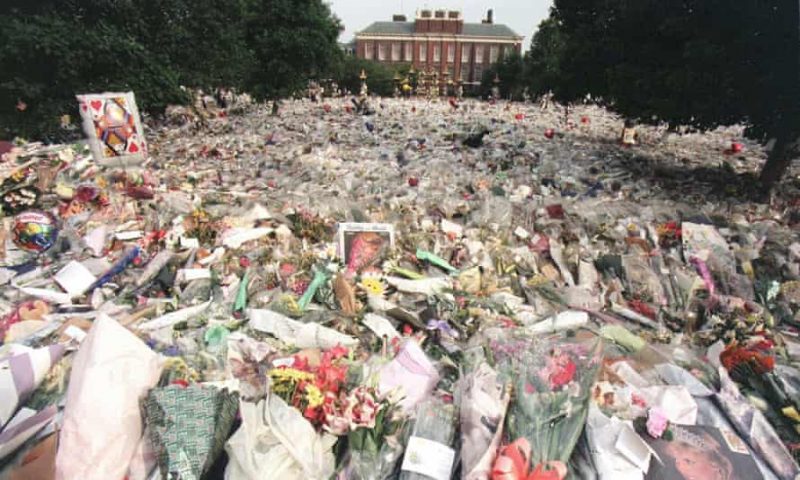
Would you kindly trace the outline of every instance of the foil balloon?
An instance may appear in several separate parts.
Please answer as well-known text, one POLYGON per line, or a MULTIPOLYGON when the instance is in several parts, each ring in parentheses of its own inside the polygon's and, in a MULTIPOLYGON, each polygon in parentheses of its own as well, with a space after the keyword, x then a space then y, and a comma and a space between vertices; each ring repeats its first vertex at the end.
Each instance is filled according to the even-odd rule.
POLYGON ((19 248, 30 252, 39 253, 43 253, 52 247, 57 239, 58 231, 56 222, 53 216, 47 213, 39 211, 26 211, 14 217, 14 221, 12 229, 13 233, 13 241, 19 248))

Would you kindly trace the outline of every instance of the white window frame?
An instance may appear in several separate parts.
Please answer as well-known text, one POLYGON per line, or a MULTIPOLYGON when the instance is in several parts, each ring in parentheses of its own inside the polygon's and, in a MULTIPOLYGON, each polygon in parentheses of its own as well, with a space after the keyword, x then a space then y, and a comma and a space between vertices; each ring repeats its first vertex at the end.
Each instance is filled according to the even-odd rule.
POLYGON ((386 61, 386 44, 381 42, 379 43, 378 44, 378 61, 386 61))
POLYGON ((391 45, 391 58, 392 62, 399 62, 401 61, 402 47, 400 43, 398 42, 393 42, 391 45))
POLYGON ((403 46, 404 54, 404 61, 409 62, 413 61, 413 42, 405 42, 403 46))
POLYGON ((469 63, 470 59, 471 48, 471 44, 465 43, 464 42, 461 46, 462 50, 461 51, 461 61, 462 65, 468 63, 469 63))
POLYGON ((455 44, 447 44, 447 62, 452 65, 455 61, 455 44))
POLYGON ((374 43, 371 41, 367 41, 365 44, 364 53, 365 51, 365 59, 369 60, 373 60, 374 58, 374 43))
POLYGON ((419 49, 419 53, 420 57, 419 59, 420 63, 426 63, 427 61, 427 44, 425 43, 421 43, 419 49))
POLYGON ((483 62, 484 46, 482 45, 475 45, 475 53, 474 60, 476 64, 482 64, 483 62))
POLYGON ((433 46, 433 62, 436 63, 440 63, 441 61, 441 44, 437 43, 436 42, 433 46))
POLYGON ((499 46, 495 45, 491 45, 493 46, 490 46, 489 61, 492 64, 496 63, 498 59, 499 55, 499 46))
POLYGON ((470 70, 469 65, 466 63, 462 63, 461 66, 460 75, 460 79, 462 83, 466 83, 469 82, 469 78, 470 70))

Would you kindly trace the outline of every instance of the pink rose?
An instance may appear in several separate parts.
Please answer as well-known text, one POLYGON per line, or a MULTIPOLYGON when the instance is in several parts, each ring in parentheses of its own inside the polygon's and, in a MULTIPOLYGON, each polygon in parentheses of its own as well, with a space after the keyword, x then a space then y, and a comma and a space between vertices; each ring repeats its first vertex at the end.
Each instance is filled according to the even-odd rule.
POLYGON ((648 413, 648 418, 646 424, 646 428, 649 435, 654 438, 661 438, 668 425, 668 421, 664 413, 659 408, 651 408, 648 413))

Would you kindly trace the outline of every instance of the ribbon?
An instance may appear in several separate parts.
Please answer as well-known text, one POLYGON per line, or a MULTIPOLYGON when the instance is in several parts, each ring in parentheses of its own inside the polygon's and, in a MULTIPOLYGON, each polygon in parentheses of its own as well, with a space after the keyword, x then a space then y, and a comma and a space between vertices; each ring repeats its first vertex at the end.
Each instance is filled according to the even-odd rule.
POLYGON ((112 281, 114 277, 121 273, 139 257, 141 253, 141 250, 137 245, 130 250, 116 263, 104 274, 98 279, 87 289, 87 293, 99 288, 112 281))
POLYGON ((238 313, 244 312, 247 305, 248 299, 247 291, 249 280, 249 272, 246 270, 242 278, 238 288, 237 293, 234 304, 233 312, 235 313, 240 312, 238 313))
POLYGON ((501 449, 494 463, 491 474, 491 480, 563 480, 567 474, 567 466, 561 461, 551 461, 540 463, 532 470, 530 469, 531 447, 527 439, 520 438, 501 449))
POLYGON ((330 278, 328 274, 323 268, 315 270, 313 279, 302 296, 298 301, 298 305, 301 311, 305 311, 318 289, 330 278))
POLYGON ((694 266, 698 273, 702 278, 708 292, 709 296, 706 307, 710 309, 717 304, 718 300, 715 286, 712 275, 706 263, 701 259, 695 256, 690 258, 690 263, 694 266))
POLYGON ((421 249, 417 249, 416 254, 417 259, 421 261, 426 261, 433 265, 443 269, 451 273, 454 273, 458 271, 456 268, 451 265, 445 260, 438 256, 430 252, 421 249))

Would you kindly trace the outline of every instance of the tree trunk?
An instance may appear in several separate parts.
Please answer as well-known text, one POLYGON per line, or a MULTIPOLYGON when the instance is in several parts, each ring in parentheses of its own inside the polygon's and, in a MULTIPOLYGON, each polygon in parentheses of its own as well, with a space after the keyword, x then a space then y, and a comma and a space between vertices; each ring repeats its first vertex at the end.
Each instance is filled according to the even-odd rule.
POLYGON ((794 159, 800 157, 800 134, 796 133, 788 134, 788 133, 779 135, 775 142, 773 149, 769 153, 768 158, 760 174, 760 181, 765 192, 769 192, 780 179, 789 167, 794 159))

